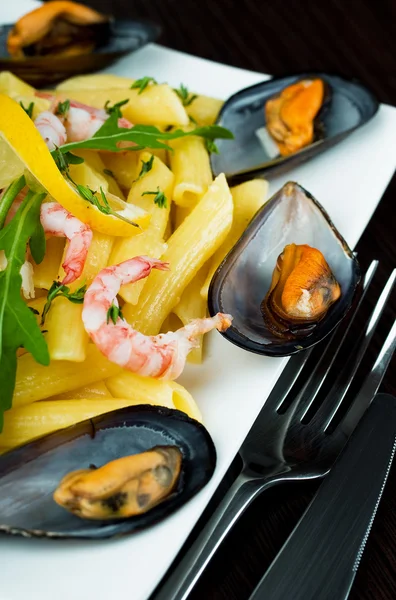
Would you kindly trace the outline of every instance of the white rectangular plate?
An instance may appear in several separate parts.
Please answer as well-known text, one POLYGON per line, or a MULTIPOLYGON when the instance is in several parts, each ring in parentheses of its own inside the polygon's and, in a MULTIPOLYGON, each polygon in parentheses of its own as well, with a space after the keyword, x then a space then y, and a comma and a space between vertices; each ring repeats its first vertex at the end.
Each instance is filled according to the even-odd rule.
MULTIPOLYGON (((205 423, 214 440, 218 454, 218 462, 213 479, 197 496, 175 514, 147 531, 117 540, 89 542, 69 542, 0 537, 0 563, 2 567, 0 586, 0 600, 78 600, 120 598, 124 597, 136 600, 146 600, 165 573, 213 494, 284 367, 288 359, 273 359, 250 354, 232 345, 215 332, 208 337, 204 365, 189 366, 179 381, 193 394, 203 413, 205 423)), ((396 164, 394 149, 394 132, 396 128, 396 109, 382 105, 380 111, 371 122, 339 145, 284 176, 272 179, 269 186, 271 195, 288 180, 298 181, 322 203, 343 235, 352 247, 356 245, 392 175, 396 164)), ((116 64, 109 72, 132 77, 148 75, 177 87, 183 82, 191 90, 224 98, 242 88, 263 80, 269 76, 218 64, 154 45, 150 45, 116 64)))

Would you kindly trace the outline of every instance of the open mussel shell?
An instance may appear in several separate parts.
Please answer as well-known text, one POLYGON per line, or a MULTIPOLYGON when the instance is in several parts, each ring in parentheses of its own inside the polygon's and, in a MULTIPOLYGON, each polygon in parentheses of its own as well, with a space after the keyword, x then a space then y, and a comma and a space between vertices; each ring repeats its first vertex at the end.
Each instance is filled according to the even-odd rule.
POLYGON ((323 73, 306 73, 268 80, 244 89, 231 96, 224 104, 217 120, 217 124, 232 130, 235 140, 217 140, 220 153, 211 155, 211 163, 214 176, 224 172, 227 179, 233 183, 238 183, 258 175, 271 172, 280 172, 305 161, 339 142, 355 130, 369 121, 379 109, 379 103, 371 92, 359 83, 323 73), (267 100, 280 94, 283 89, 300 80, 318 78, 325 82, 325 97, 322 107, 315 120, 315 134, 313 143, 288 156, 280 156, 274 148, 276 143, 263 144, 257 132, 265 132, 265 116, 264 107, 267 100))
POLYGON ((41 438, 1 456, 0 461, 0 532, 16 535, 57 538, 109 538, 141 530, 163 519, 180 507, 206 485, 212 476, 216 462, 216 453, 212 439, 203 425, 177 410, 148 405, 138 405, 110 412, 41 438), (121 457, 143 452, 155 446, 177 446, 182 453, 181 473, 172 493, 159 504, 144 514, 120 520, 93 521, 79 518, 56 504, 52 496, 63 477, 72 471, 100 466, 121 457))
POLYGON ((249 351, 270 356, 288 356, 315 345, 331 332, 344 317, 359 296, 361 276, 360 268, 356 258, 341 235, 336 229, 323 207, 298 183, 288 182, 257 213, 239 240, 220 265, 211 282, 208 299, 209 311, 212 316, 219 311, 232 314, 233 318, 232 326, 221 334, 229 341, 249 351), (308 244, 321 251, 341 288, 341 297, 329 310, 323 319, 311 330, 298 339, 290 340, 275 336, 266 326, 261 311, 261 304, 270 287, 273 272, 279 255, 287 244, 308 244))
POLYGON ((103 69, 109 66, 124 55, 139 49, 149 43, 154 41, 159 37, 161 30, 158 25, 149 21, 120 19, 111 19, 106 26, 108 30, 95 50, 88 54, 82 54, 74 56, 34 56, 21 59, 11 59, 8 53, 6 44, 9 31, 14 27, 10 24, 0 26, 0 70, 8 70, 28 83, 36 87, 41 87, 51 85, 73 76, 103 69))

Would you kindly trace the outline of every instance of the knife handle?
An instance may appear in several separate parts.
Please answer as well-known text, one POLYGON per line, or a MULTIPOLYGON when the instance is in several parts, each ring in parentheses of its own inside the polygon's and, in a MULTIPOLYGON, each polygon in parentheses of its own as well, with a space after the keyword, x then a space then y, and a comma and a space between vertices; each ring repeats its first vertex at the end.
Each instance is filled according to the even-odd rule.
POLYGON ((342 600, 347 598, 357 571, 388 476, 396 448, 396 398, 386 394, 377 394, 359 423, 342 453, 320 487, 316 495, 278 555, 250 597, 251 600, 342 600))

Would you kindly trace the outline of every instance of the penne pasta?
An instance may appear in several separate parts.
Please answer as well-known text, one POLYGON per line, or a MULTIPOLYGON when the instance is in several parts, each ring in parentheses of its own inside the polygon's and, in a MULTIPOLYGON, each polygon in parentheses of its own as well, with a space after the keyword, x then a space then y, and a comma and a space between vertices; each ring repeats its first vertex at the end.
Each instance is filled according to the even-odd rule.
POLYGON ((33 266, 33 273, 34 287, 48 290, 57 278, 60 268, 65 246, 65 238, 50 237, 46 242, 46 252, 43 261, 37 265, 31 257, 31 261, 33 266))
POLYGON ((56 91, 56 95, 59 100, 64 101, 69 98, 96 108, 103 108, 107 102, 113 105, 128 98, 128 103, 122 106, 122 115, 133 124, 140 124, 164 126, 170 125, 181 126, 188 125, 189 119, 182 103, 171 87, 166 84, 153 85, 149 84, 141 94, 139 89, 81 89, 56 91))
POLYGON ((88 344, 86 359, 84 362, 52 361, 48 367, 38 364, 30 354, 26 354, 18 359, 18 364, 15 389, 13 401, 13 407, 18 407, 62 393, 101 381, 116 374, 120 371, 120 367, 108 361, 93 344, 88 344))
POLYGON ((103 381, 99 381, 94 383, 75 390, 68 391, 48 398, 48 400, 56 400, 79 399, 108 399, 113 397, 103 381))
POLYGON ((210 187, 205 195, 182 224, 168 240, 168 248, 161 259, 170 263, 170 271, 153 271, 148 279, 137 306, 126 304, 123 310, 125 318, 139 331, 145 334, 157 334, 166 317, 178 303, 182 293, 196 274, 223 242, 231 227, 233 211, 232 197, 224 175, 220 174, 210 187))
POLYGON ((127 407, 134 403, 130 400, 114 399, 86 399, 78 399, 47 401, 38 402, 18 408, 14 408, 5 412, 3 429, 0 435, 0 446, 10 448, 24 444, 36 438, 64 428, 107 412, 127 407))
POLYGON ((129 89, 135 80, 130 78, 122 77, 112 74, 102 74, 98 74, 80 75, 69 78, 65 80, 56 86, 56 89, 60 91, 66 90, 67 91, 84 89, 82 90, 115 89, 129 89))
POLYGON ((243 183, 231 189, 234 207, 234 215, 232 227, 224 242, 211 259, 211 265, 205 282, 201 290, 202 297, 206 300, 208 295, 209 286, 215 272, 222 261, 241 236, 249 223, 259 208, 266 202, 268 194, 268 182, 263 179, 255 179, 243 183))
POLYGON ((222 100, 202 95, 198 95, 187 109, 188 115, 192 117, 198 126, 205 126, 214 124, 224 103, 222 100))
POLYGON ((212 173, 210 164, 208 151, 206 149, 204 140, 198 137, 194 136, 193 137, 176 140, 171 143, 173 150, 170 154, 170 164, 175 177, 173 195, 173 199, 178 206, 191 208, 195 206, 199 200, 206 192, 212 181, 212 173))
POLYGON ((189 392, 182 386, 173 381, 165 381, 146 377, 142 377, 133 373, 125 371, 121 371, 120 373, 106 380, 106 385, 115 398, 128 398, 136 404, 153 404, 177 409, 187 413, 192 418, 202 421, 202 416, 197 405, 189 392))
MULTIPOLYGON (((116 240, 110 259, 110 264, 117 264, 138 255, 148 255, 158 259, 165 252, 167 245, 162 241, 169 218, 170 202, 174 180, 172 172, 156 157, 154 157, 151 170, 133 183, 128 196, 128 201, 142 208, 151 214, 150 226, 142 233, 133 237, 116 240), (153 195, 143 195, 145 191, 157 190, 161 190, 167 198, 167 206, 161 207, 155 204, 153 200, 153 195)), ((132 304, 137 304, 141 292, 146 283, 146 279, 135 283, 122 286, 120 294, 123 299, 132 304)), ((141 164, 150 161, 152 156, 149 152, 142 152, 139 158, 141 164)))
MULTIPOLYGON (((187 325, 192 319, 205 317, 207 312, 207 301, 200 295, 200 291, 206 279, 209 265, 205 264, 185 289, 178 304, 174 307, 173 312, 180 320, 183 325, 187 325)), ((202 362, 203 344, 203 335, 196 338, 197 346, 189 353, 187 361, 198 365, 202 362)))

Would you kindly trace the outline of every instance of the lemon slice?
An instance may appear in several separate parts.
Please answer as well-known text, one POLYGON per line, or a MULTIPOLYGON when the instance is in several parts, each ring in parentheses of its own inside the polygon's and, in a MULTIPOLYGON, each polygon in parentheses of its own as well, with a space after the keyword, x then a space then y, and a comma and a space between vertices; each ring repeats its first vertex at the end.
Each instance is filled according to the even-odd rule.
MULTIPOLYGON (((66 209, 75 216, 95 230, 108 235, 119 236, 132 236, 139 233, 140 229, 116 217, 102 213, 95 206, 84 200, 64 178, 58 169, 44 141, 32 121, 21 107, 13 100, 0 92, 0 135, 8 144, 26 168, 49 194, 66 209)), ((120 199, 117 203, 129 220, 134 222, 144 229, 149 225, 150 215, 138 207, 125 203, 120 199)))

